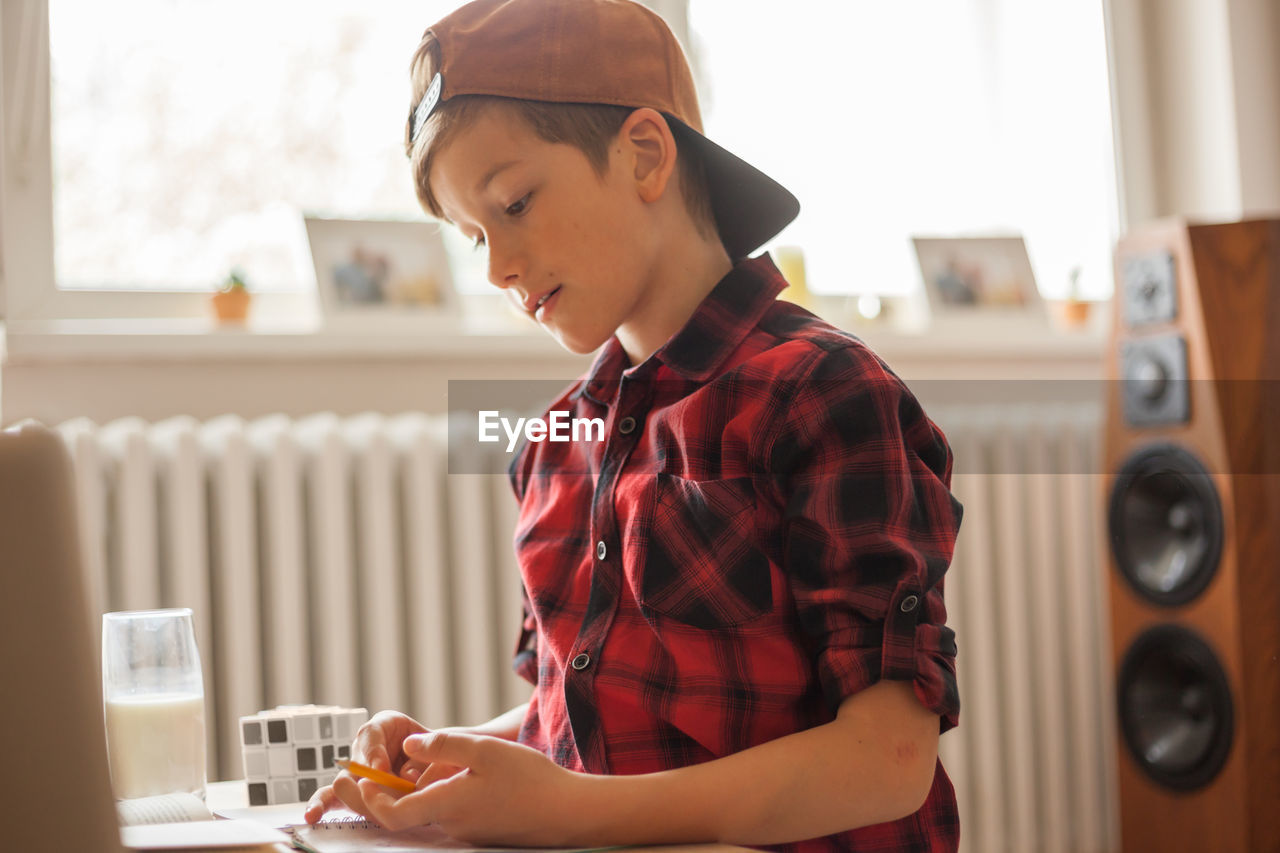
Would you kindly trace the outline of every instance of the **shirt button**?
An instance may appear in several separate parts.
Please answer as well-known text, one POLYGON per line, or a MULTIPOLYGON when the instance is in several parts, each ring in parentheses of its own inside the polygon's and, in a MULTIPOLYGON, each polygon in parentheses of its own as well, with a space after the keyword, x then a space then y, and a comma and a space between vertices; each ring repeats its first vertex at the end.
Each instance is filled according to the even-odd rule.
POLYGON ((590 664, 590 658, 588 654, 584 653, 581 653, 572 660, 571 665, 574 670, 581 671, 587 668, 590 664))
POLYGON ((622 419, 619 424, 619 431, 624 435, 629 434, 636 428, 636 422, 634 418, 630 416, 627 416, 622 419))
POLYGON ((913 594, 907 596, 901 601, 900 606, 901 612, 908 613, 912 611, 917 607, 919 600, 917 596, 913 594))
POLYGON ((600 560, 605 560, 607 553, 607 548, 605 542, 602 540, 597 543, 596 550, 597 558, 600 560))

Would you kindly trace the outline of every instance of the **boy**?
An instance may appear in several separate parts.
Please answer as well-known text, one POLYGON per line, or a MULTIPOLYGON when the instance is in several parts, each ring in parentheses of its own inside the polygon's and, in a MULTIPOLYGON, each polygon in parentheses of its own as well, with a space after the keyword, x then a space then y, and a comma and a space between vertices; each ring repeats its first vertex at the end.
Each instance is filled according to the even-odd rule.
POLYGON ((702 137, 694 88, 682 52, 660 17, 626 0, 478 0, 429 29, 413 64, 414 101, 406 138, 423 207, 489 250, 489 278, 566 347, 581 354, 604 346, 588 374, 549 408, 606 422, 604 441, 526 444, 510 469, 521 508, 515 539, 525 588, 526 619, 515 666, 535 687, 530 702, 478 727, 431 732, 402 714, 380 713, 357 735, 354 757, 417 782, 417 791, 403 796, 343 773, 308 804, 309 821, 340 802, 392 828, 430 822, 468 842, 554 846, 719 841, 792 850, 955 850, 959 836, 954 792, 937 758, 938 735, 957 721, 954 634, 946 628, 941 582, 953 550, 961 510, 948 491, 951 457, 944 439, 899 380, 862 343, 775 296, 786 285, 768 257, 746 256, 792 220, 799 206, 781 186, 702 137))

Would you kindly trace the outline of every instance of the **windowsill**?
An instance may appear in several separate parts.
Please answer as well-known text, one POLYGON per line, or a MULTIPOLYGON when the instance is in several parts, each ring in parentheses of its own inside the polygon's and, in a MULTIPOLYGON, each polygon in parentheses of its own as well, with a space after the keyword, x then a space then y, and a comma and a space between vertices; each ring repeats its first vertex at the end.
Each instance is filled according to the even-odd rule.
POLYGON ((456 317, 445 320, 398 318, 324 326, 317 320, 289 321, 251 321, 245 325, 221 325, 204 318, 91 319, 47 321, 0 333, 0 350, 7 365, 165 359, 172 361, 361 358, 458 358, 475 359, 567 355, 552 338, 517 319, 456 317))
MULTIPOLYGON (((323 410, 352 415, 364 411, 447 411, 448 383, 453 380, 558 381, 562 387, 585 370, 591 357, 574 355, 522 318, 498 314, 443 323, 383 322, 375 327, 322 328, 317 321, 255 322, 244 328, 218 328, 211 320, 80 320, 28 324, 0 331, 0 373, 5 421, 33 417, 49 424, 84 416, 101 423, 130 416, 155 421, 178 415, 208 418, 232 412, 247 418, 282 412, 295 417, 323 410)), ((862 337, 904 380, 1098 380, 1104 377, 1108 336, 1100 328, 1056 333, 1047 323, 1013 322, 938 323, 932 331, 911 332, 879 326, 863 327, 835 319, 862 337)))
MULTIPOLYGON (((9 365, 100 362, 305 360, 326 359, 463 359, 480 361, 521 357, 577 359, 547 335, 517 316, 464 316, 445 319, 387 318, 325 326, 318 319, 254 321, 245 326, 218 325, 210 319, 96 319, 48 321, 5 332, 0 324, 0 358, 9 365)), ((1000 362, 1014 358, 1029 363, 1098 363, 1105 349, 1108 317, 1105 310, 1097 313, 1086 328, 1059 331, 1047 323, 1000 317, 947 319, 927 329, 905 330, 832 318, 835 323, 856 333, 890 363, 951 360, 1000 362)))

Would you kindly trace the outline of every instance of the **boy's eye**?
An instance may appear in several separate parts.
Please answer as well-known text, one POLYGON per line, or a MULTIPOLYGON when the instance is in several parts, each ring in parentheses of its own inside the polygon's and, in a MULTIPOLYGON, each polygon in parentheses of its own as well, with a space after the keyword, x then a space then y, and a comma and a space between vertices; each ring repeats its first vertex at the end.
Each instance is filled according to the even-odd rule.
POLYGON ((506 208, 505 213, 510 216, 518 216, 524 213, 528 206, 532 193, 527 194, 506 208))

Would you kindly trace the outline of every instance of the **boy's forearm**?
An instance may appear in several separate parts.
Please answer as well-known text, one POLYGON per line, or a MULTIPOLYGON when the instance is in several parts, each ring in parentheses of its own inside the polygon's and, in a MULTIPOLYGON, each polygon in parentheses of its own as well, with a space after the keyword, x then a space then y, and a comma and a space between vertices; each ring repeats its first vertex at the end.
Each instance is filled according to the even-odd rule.
POLYGON ((455 727, 459 730, 496 737, 512 741, 516 741, 528 707, 527 702, 509 710, 490 720, 475 726, 455 727))
POLYGON ((585 801, 574 805, 584 835, 575 842, 612 844, 717 841, 747 845, 779 843, 820 836, 904 817, 918 809, 927 795, 936 764, 937 717, 929 714, 933 727, 932 738, 918 727, 899 730, 894 720, 872 719, 855 712, 813 729, 789 735, 727 757, 691 767, 636 776, 587 776, 582 779, 585 801))
POLYGON ((525 711, 529 710, 529 702, 518 705, 510 711, 504 711, 492 720, 487 720, 478 725, 470 726, 445 726, 437 731, 468 731, 472 734, 481 734, 488 735, 492 738, 501 738, 505 740, 514 740, 520 736, 520 726, 525 722, 525 711))

